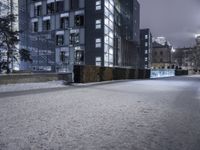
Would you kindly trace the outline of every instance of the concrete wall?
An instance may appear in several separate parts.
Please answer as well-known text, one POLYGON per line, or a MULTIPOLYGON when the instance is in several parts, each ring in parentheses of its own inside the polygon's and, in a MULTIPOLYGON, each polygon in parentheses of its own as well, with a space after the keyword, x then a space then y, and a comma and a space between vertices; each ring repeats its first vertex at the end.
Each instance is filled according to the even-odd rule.
POLYGON ((71 77, 72 78, 71 74, 56 74, 45 73, 41 74, 16 74, 4 75, 0 75, 0 84, 12 84, 21 83, 42 82, 52 81, 59 80, 63 80, 70 83, 71 81, 72 83, 72 81, 71 77))
POLYGON ((105 67, 87 66, 75 66, 74 69, 74 82, 77 83, 82 83, 95 82, 106 81, 115 80, 134 79, 146 79, 150 78, 150 70, 140 70, 128 68, 113 68, 105 67))

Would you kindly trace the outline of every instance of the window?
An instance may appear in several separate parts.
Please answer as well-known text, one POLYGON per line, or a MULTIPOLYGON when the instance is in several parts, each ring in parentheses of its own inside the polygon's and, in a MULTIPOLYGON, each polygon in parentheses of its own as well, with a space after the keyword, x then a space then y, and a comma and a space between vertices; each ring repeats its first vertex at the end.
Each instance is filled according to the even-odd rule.
POLYGON ((145 47, 147 47, 148 46, 148 42, 145 42, 145 47))
POLYGON ((60 20, 60 27, 61 29, 65 29, 69 27, 69 18, 67 17, 61 17, 60 20))
POLYGON ((96 49, 97 48, 101 48, 101 39, 99 38, 97 40, 96 38, 95 44, 96 49))
POLYGON ((72 10, 79 9, 79 0, 70 0, 70 6, 72 10))
POLYGON ((60 46, 63 45, 64 45, 64 35, 56 35, 56 45, 60 46))
POLYGON ((83 64, 84 60, 84 51, 82 50, 79 50, 75 51, 75 58, 76 64, 83 64))
POLYGON ((148 61, 148 59, 149 58, 145 57, 145 61, 148 61))
POLYGON ((51 25, 50 20, 44 20, 43 23, 43 30, 45 31, 49 31, 51 29, 51 25))
POLYGON ((96 10, 101 10, 101 0, 97 0, 99 1, 96 1, 96 10))
POLYGON ((56 4, 56 8, 55 6, 56 12, 60 12, 64 11, 64 1, 62 0, 61 1, 57 1, 56 4))
POLYGON ((42 15, 42 5, 39 5, 35 4, 34 9, 34 16, 38 16, 42 15))
POLYGON ((145 39, 148 39, 148 35, 145 35, 145 39))
POLYGON ((47 6, 47 14, 51 14, 54 13, 54 8, 55 10, 54 5, 54 3, 48 3, 47 6))
POLYGON ((99 20, 96 20, 96 29, 101 29, 101 19, 97 19, 99 20))
POLYGON ((96 63, 96 66, 101 66, 101 57, 96 57, 96 61, 95 59, 96 63))
POLYGON ((75 25, 78 26, 83 26, 84 24, 84 16, 82 15, 76 15, 75 18, 75 25))
POLYGON ((38 22, 33 22, 32 25, 32 31, 34 32, 38 32, 38 22))
POLYGON ((63 63, 68 63, 68 59, 67 59, 69 56, 69 51, 60 51, 60 61, 63 63))
POLYGON ((160 55, 162 56, 163 55, 163 51, 160 51, 160 55))
POLYGON ((80 41, 80 37, 79 30, 71 30, 70 33, 70 45, 78 44, 80 41))
POLYGON ((145 50, 145 54, 148 54, 148 50, 145 50))

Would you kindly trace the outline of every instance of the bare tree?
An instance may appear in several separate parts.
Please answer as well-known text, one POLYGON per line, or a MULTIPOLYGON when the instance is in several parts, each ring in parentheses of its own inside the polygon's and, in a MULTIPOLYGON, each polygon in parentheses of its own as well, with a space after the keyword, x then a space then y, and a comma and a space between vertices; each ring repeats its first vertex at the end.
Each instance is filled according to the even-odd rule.
POLYGON ((10 68, 10 64, 12 64, 15 59, 16 61, 16 55, 15 55, 17 50, 16 45, 17 45, 19 41, 18 36, 19 32, 17 31, 13 31, 12 26, 12 22, 15 22, 16 16, 12 14, 9 15, 5 16, 4 16, 0 18, 0 48, 6 50, 7 59, 5 63, 4 64, 6 63, 6 67, 7 73, 10 73, 12 68, 10 68))

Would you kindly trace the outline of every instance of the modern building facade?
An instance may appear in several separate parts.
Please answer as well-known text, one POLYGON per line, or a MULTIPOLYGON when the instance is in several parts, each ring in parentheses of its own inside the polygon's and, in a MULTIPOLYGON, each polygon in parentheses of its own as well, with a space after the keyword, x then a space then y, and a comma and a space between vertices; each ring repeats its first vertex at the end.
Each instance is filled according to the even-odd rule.
POLYGON ((145 67, 145 69, 149 69, 151 68, 152 58, 152 35, 150 31, 150 29, 141 29, 140 32, 140 59, 141 57, 140 62, 141 66, 140 67, 144 69, 145 67))
POLYGON ((91 65, 111 67, 115 66, 126 67, 124 66, 137 67, 138 63, 139 43, 139 28, 140 20, 139 18, 140 6, 137 0, 27 0, 25 1, 19 1, 19 13, 20 25, 22 33, 20 36, 20 46, 29 49, 33 60, 32 69, 36 71, 52 71, 71 72, 74 64, 85 65, 91 65))

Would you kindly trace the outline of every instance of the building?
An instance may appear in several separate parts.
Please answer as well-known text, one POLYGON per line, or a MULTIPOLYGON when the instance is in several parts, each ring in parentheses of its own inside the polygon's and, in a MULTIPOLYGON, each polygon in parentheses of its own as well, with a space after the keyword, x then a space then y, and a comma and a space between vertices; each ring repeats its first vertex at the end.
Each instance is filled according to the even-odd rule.
POLYGON ((145 68, 146 69, 151 68, 152 56, 152 35, 150 31, 150 29, 141 29, 140 32, 140 58, 143 58, 141 59, 140 60, 141 68, 145 68))
POLYGON ((175 67, 179 69, 190 70, 194 69, 194 63, 192 59, 194 50, 194 47, 186 47, 182 48, 177 48, 175 52, 173 54, 173 58, 175 63, 175 67))
POLYGON ((164 69, 173 68, 172 57, 172 46, 169 45, 168 42, 165 42, 165 45, 159 43, 158 44, 155 40, 152 45, 153 49, 152 50, 152 68, 160 69, 164 69))
POLYGON ((36 71, 49 71, 72 72, 74 64, 85 65, 91 65, 111 67, 115 66, 124 67, 137 67, 138 65, 139 42, 140 6, 137 0, 28 0, 24 1, 19 1, 19 15, 20 25, 22 32, 20 36, 20 47, 30 49, 33 60, 32 69, 36 71))

